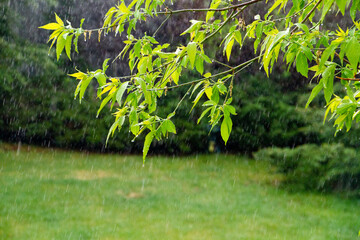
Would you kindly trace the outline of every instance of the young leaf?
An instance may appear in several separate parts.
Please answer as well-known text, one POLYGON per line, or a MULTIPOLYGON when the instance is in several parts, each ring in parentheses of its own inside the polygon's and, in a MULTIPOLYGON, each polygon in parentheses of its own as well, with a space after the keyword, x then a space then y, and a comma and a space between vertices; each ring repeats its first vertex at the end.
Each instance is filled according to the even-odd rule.
POLYGON ((183 35, 189 33, 191 33, 198 30, 201 26, 201 24, 204 22, 195 20, 191 20, 189 21, 193 24, 191 26, 182 33, 180 34, 183 35))
POLYGON ((226 51, 227 60, 229 61, 230 60, 230 56, 232 51, 232 48, 234 43, 234 39, 230 40, 231 41, 227 44, 226 48, 225 52, 226 51))
POLYGON ((66 43, 66 39, 62 36, 64 36, 64 33, 63 33, 58 37, 57 41, 56 50, 57 60, 59 60, 61 53, 62 52, 64 48, 66 43))
POLYGON ((198 102, 204 93, 205 91, 203 88, 198 94, 193 102, 194 103, 190 111, 191 112, 198 102))
POLYGON ((55 12, 56 21, 57 21, 59 25, 64 26, 64 24, 62 20, 61 20, 59 16, 58 18, 58 16, 55 12))
POLYGON ((102 66, 103 72, 104 73, 105 73, 108 67, 108 65, 107 64, 110 59, 111 58, 106 58, 108 59, 105 59, 102 66))
MULTIPOLYGON (((229 105, 225 105, 224 108, 224 112, 228 112, 229 113, 233 115, 237 115, 236 112, 236 110, 233 106, 229 105)), ((225 113, 223 114, 227 115, 225 113)))
POLYGON ((360 54, 360 45, 356 37, 352 37, 347 47, 346 54, 347 57, 352 67, 354 72, 356 73, 359 60, 360 54))
POLYGON ((74 78, 82 80, 86 75, 85 73, 79 71, 79 72, 74 73, 72 74, 68 74, 68 76, 74 77, 74 78))
POLYGON ((79 94, 80 101, 80 103, 84 95, 86 89, 90 83, 93 77, 92 78, 91 76, 83 80, 80 88, 80 96, 79 94))
POLYGON ((126 82, 122 83, 118 90, 116 95, 116 99, 120 107, 121 103, 121 100, 125 91, 126 91, 127 87, 129 83, 130 82, 126 82))
POLYGON ((136 109, 133 109, 130 113, 129 117, 130 129, 132 133, 136 136, 138 133, 140 129, 140 126, 138 124, 138 116, 136 112, 136 109))
POLYGON ((223 140, 224 140, 226 146, 226 144, 229 138, 230 134, 232 130, 232 121, 230 117, 225 115, 224 116, 223 121, 221 125, 221 135, 223 140))
POLYGON ((322 75, 323 79, 322 80, 324 87, 324 96, 327 103, 329 102, 333 93, 333 85, 335 70, 335 64, 333 64, 331 65, 325 69, 322 75))
POLYGON ((112 95, 108 95, 102 102, 99 108, 97 113, 97 117, 98 117, 101 111, 108 102, 110 101, 113 96, 112 95))
POLYGON ((323 85, 322 80, 321 80, 318 85, 314 87, 308 100, 305 107, 306 109, 312 101, 318 94, 323 88, 323 85))
POLYGON ((328 0, 324 2, 324 5, 321 18, 321 21, 324 19, 327 13, 330 9, 335 0, 328 0))
POLYGON ((168 119, 164 121, 163 124, 167 132, 170 132, 176 134, 176 128, 172 121, 168 119))
POLYGON ((308 64, 306 56, 301 52, 297 55, 296 60, 296 70, 304 76, 304 77, 308 77, 308 64))
POLYGON ((145 159, 149 150, 151 144, 153 140, 154 136, 153 132, 150 132, 146 135, 144 144, 143 149, 143 161, 145 161, 145 159))
MULTIPOLYGON (((210 9, 217 9, 217 8, 222 1, 220 0, 213 0, 210 6, 210 9)), ((208 11, 206 17, 206 22, 207 22, 213 17, 215 12, 213 11, 208 11)))
POLYGON ((55 30, 61 27, 62 26, 57 23, 51 23, 38 27, 40 28, 48 30, 55 30))
POLYGON ((119 127, 119 131, 120 130, 125 120, 125 116, 121 117, 114 122, 109 130, 106 140, 106 144, 105 144, 106 146, 110 137, 111 135, 112 137, 115 131, 117 127, 118 129, 119 127))
POLYGON ((197 56, 196 59, 195 66, 197 71, 202 75, 204 71, 203 61, 205 61, 199 56, 197 56))
POLYGON ((66 53, 69 59, 71 60, 71 47, 73 35, 68 35, 66 39, 65 47, 66 53))
POLYGON ((345 11, 347 0, 336 0, 336 2, 343 16, 345 15, 345 11))
POLYGON ((201 120, 213 107, 208 107, 207 109, 203 111, 197 122, 197 124, 199 124, 201 120))
POLYGON ((197 43, 193 42, 190 42, 187 46, 187 51, 191 66, 192 70, 194 67, 196 57, 197 47, 197 43))

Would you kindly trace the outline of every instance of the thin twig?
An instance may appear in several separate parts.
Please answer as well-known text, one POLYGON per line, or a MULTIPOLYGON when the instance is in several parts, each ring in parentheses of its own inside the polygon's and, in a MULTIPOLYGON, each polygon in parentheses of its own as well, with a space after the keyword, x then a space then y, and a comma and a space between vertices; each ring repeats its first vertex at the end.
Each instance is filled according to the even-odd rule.
MULTIPOLYGON (((335 55, 341 59, 340 55, 335 51, 335 55)), ((350 63, 347 59, 343 58, 343 59, 346 63, 350 64, 350 63)))
MULTIPOLYGON (((248 6, 254 4, 258 2, 265 1, 263 0, 254 0, 247 2, 238 4, 223 8, 213 9, 209 8, 199 9, 186 9, 174 10, 168 9, 168 11, 162 12, 158 12, 155 14, 160 15, 168 15, 181 13, 188 12, 208 12, 212 11, 215 12, 219 12, 229 10, 235 10, 242 7, 248 6)), ((84 29, 84 31, 95 31, 108 29, 113 27, 115 26, 107 26, 109 27, 104 27, 92 29, 84 29)), ((145 16, 149 16, 149 14, 145 12, 139 12, 139 13, 144 15, 145 16)), ((125 23, 126 23, 130 21, 129 19, 128 21, 122 22, 125 23)))
POLYGON ((214 62, 224 66, 230 69, 232 69, 234 68, 230 66, 215 59, 212 59, 212 62, 214 62))
POLYGON ((181 84, 180 84, 173 86, 162 88, 158 88, 148 89, 148 91, 154 91, 170 89, 177 88, 188 85, 192 84, 205 80, 216 77, 226 74, 232 73, 235 70, 241 69, 238 72, 237 70, 235 74, 242 70, 246 67, 251 63, 260 58, 263 55, 260 55, 239 65, 229 70, 213 75, 209 77, 202 78, 188 82, 181 84))
POLYGON ((229 17, 220 25, 218 29, 205 38, 199 43, 202 44, 206 41, 211 38, 216 34, 231 20, 233 15, 234 15, 235 11, 236 10, 233 10, 229 17))
POLYGON ((190 86, 190 87, 179 102, 173 112, 174 113, 176 113, 177 110, 183 101, 185 99, 187 95, 189 95, 191 88, 192 90, 193 85, 190 86))
POLYGON ((253 0, 251 1, 242 3, 223 8, 213 9, 209 8, 199 9, 189 9, 171 10, 169 8, 169 11, 163 12, 157 12, 157 14, 174 14, 188 12, 207 12, 212 11, 217 12, 229 10, 235 10, 242 7, 251 5, 255 3, 263 1, 264 0, 253 0))
POLYGON ((344 78, 336 76, 336 78, 341 79, 339 80, 350 81, 360 81, 360 79, 358 78, 344 78))
MULTIPOLYGON (((323 0, 319 0, 315 5, 305 17, 301 22, 302 24, 306 22, 311 15, 316 9, 318 6, 322 1, 323 0)), ((295 32, 298 27, 299 26, 295 26, 295 27, 291 32, 291 34, 295 32)))
POLYGON ((171 16, 172 15, 168 15, 166 18, 156 30, 152 36, 153 36, 154 38, 157 33, 168 20, 171 16))

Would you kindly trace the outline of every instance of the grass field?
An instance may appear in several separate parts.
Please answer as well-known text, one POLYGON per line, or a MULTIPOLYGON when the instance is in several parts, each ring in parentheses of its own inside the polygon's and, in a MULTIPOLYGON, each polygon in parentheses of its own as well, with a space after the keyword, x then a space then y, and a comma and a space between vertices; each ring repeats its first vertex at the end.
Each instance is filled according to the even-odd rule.
POLYGON ((140 156, 106 155, 39 149, 23 147, 19 154, 12 150, 0 150, 0 239, 34 239, 38 240, 61 239, 214 239, 341 239, 358 239, 358 232, 360 228, 360 200, 348 199, 335 196, 310 193, 290 193, 278 187, 280 177, 270 173, 268 165, 239 156, 215 155, 207 155, 187 157, 149 157, 144 167, 140 156))

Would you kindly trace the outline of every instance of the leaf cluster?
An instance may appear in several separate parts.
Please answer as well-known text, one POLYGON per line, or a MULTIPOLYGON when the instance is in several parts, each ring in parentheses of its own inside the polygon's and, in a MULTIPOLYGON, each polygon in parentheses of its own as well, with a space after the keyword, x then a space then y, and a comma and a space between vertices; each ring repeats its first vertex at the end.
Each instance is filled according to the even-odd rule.
POLYGON ((359 90, 357 74, 360 54, 359 49, 360 24, 356 19, 356 14, 360 7, 358 0, 278 0, 266 3, 266 15, 254 15, 254 20, 247 24, 241 17, 241 12, 262 0, 254 0, 238 3, 232 1, 212 0, 208 9, 171 9, 165 0, 132 0, 128 6, 123 0, 105 14, 103 27, 96 29, 83 29, 81 21, 79 28, 73 28, 70 22, 65 26, 63 21, 55 14, 56 22, 40 27, 54 32, 48 38, 52 42, 50 48, 56 43, 56 53, 58 60, 64 48, 69 60, 71 56, 71 45, 77 50, 78 36, 91 37, 92 32, 97 32, 99 42, 102 33, 107 34, 112 32, 116 35, 126 34, 125 47, 112 61, 127 59, 131 75, 125 76, 107 76, 106 71, 110 59, 104 61, 103 68, 85 73, 80 71, 70 75, 80 80, 74 94, 82 99, 87 88, 92 80, 96 78, 98 85, 98 97, 101 103, 98 113, 109 103, 111 111, 116 104, 116 111, 112 113, 115 119, 109 131, 108 138, 128 120, 131 131, 135 138, 147 130, 143 151, 144 160, 154 138, 159 140, 171 133, 176 133, 175 126, 171 120, 185 97, 194 96, 192 110, 202 98, 207 97, 203 104, 204 108, 198 122, 206 116, 212 130, 217 124, 221 124, 221 135, 226 145, 233 127, 231 115, 236 115, 235 107, 231 106, 233 85, 235 76, 252 63, 259 61, 264 71, 269 77, 276 62, 281 59, 290 67, 295 66, 297 72, 307 78, 311 75, 318 83, 312 91, 306 106, 323 90, 327 105, 327 113, 331 112, 339 132, 345 125, 349 131, 353 120, 360 121, 358 106, 359 90), (141 37, 132 36, 138 23, 163 15, 167 16, 159 28, 174 14, 181 14, 188 12, 206 12, 205 19, 193 19, 181 35, 188 36, 188 42, 184 45, 174 46, 170 43, 159 43, 156 39, 156 30, 152 36, 145 34, 141 37), (232 66, 209 57, 205 51, 208 40, 217 35, 222 39, 221 44, 223 54, 229 63, 234 47, 241 49, 244 44, 253 43, 256 57, 251 60, 232 66), (187 86, 186 93, 173 111, 166 116, 159 116, 155 113, 158 107, 157 100, 165 96, 169 90, 187 86), (325 18, 332 10, 344 15, 348 13, 355 24, 346 30, 341 28, 336 32, 321 28, 325 18), (333 89, 334 79, 339 79, 346 89, 347 96, 336 96, 333 89), (181 77, 185 70, 197 72, 199 79, 183 83, 181 77), (212 64, 219 64, 227 68, 223 72, 211 73, 212 64), (168 48, 176 50, 169 52, 168 48))

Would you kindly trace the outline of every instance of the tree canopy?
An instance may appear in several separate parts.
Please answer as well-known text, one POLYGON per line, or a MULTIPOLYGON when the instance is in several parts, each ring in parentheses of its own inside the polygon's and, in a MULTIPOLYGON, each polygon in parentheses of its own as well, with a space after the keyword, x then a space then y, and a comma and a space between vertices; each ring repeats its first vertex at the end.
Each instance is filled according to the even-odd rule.
POLYGON ((176 132, 176 127, 172 120, 184 99, 189 97, 194 100, 192 110, 203 97, 207 100, 202 104, 203 111, 197 122, 206 117, 212 129, 219 124, 222 138, 226 144, 232 130, 231 116, 237 114, 232 104, 233 86, 235 76, 252 64, 258 62, 269 77, 277 61, 283 61, 289 68, 293 68, 306 78, 311 78, 317 85, 312 89, 306 108, 319 93, 323 91, 327 109, 325 114, 324 121, 330 113, 337 131, 351 128, 352 124, 360 120, 358 101, 360 97, 360 80, 357 76, 360 53, 360 23, 357 19, 357 13, 360 8, 360 0, 279 0, 273 1, 253 0, 248 1, 212 0, 206 8, 182 9, 173 9, 173 2, 162 0, 134 0, 129 2, 123 1, 108 10, 104 17, 104 25, 96 29, 83 28, 84 18, 78 28, 72 27, 71 21, 65 21, 55 14, 55 21, 40 27, 54 32, 49 36, 50 48, 56 44, 56 52, 57 60, 64 51, 71 61, 72 51, 78 52, 78 41, 80 37, 85 40, 95 37, 100 41, 109 34, 126 35, 125 46, 120 52, 115 54, 112 60, 105 58, 101 69, 90 71, 78 70, 70 75, 79 81, 75 91, 75 98, 83 99, 86 90, 92 81, 96 81, 98 85, 97 95, 101 104, 97 114, 108 104, 117 109, 113 112, 114 122, 110 128, 108 138, 123 126, 125 121, 129 122, 129 129, 136 139, 142 133, 146 134, 143 150, 144 160, 153 139, 160 139, 176 132), (181 34, 187 36, 187 44, 179 45, 157 41, 157 32, 173 15, 198 12, 181 34), (168 91, 186 87, 186 92, 175 108, 165 116, 157 115, 157 100, 166 96, 168 91), (131 74, 120 76, 110 76, 105 72, 110 65, 126 58, 131 74), (243 46, 253 44, 256 56, 250 60, 239 62, 235 66, 228 63, 234 54, 242 54, 243 46), (151 21, 152 17, 163 20, 152 34, 145 33, 140 36, 136 32, 136 25, 151 21), (213 38, 221 39, 220 49, 228 62, 222 62, 209 52, 214 51, 213 38), (251 21, 245 21, 243 14, 248 12, 255 5, 260 4, 266 9, 251 17, 251 21), (330 15, 342 16, 341 26, 334 28, 326 24, 326 17, 330 15), (340 81, 346 91, 343 96, 334 94, 334 81, 340 81), (199 76, 197 80, 183 81, 182 76, 187 71, 195 71, 199 76), (222 65, 227 70, 217 72, 212 69, 213 64, 222 65))

